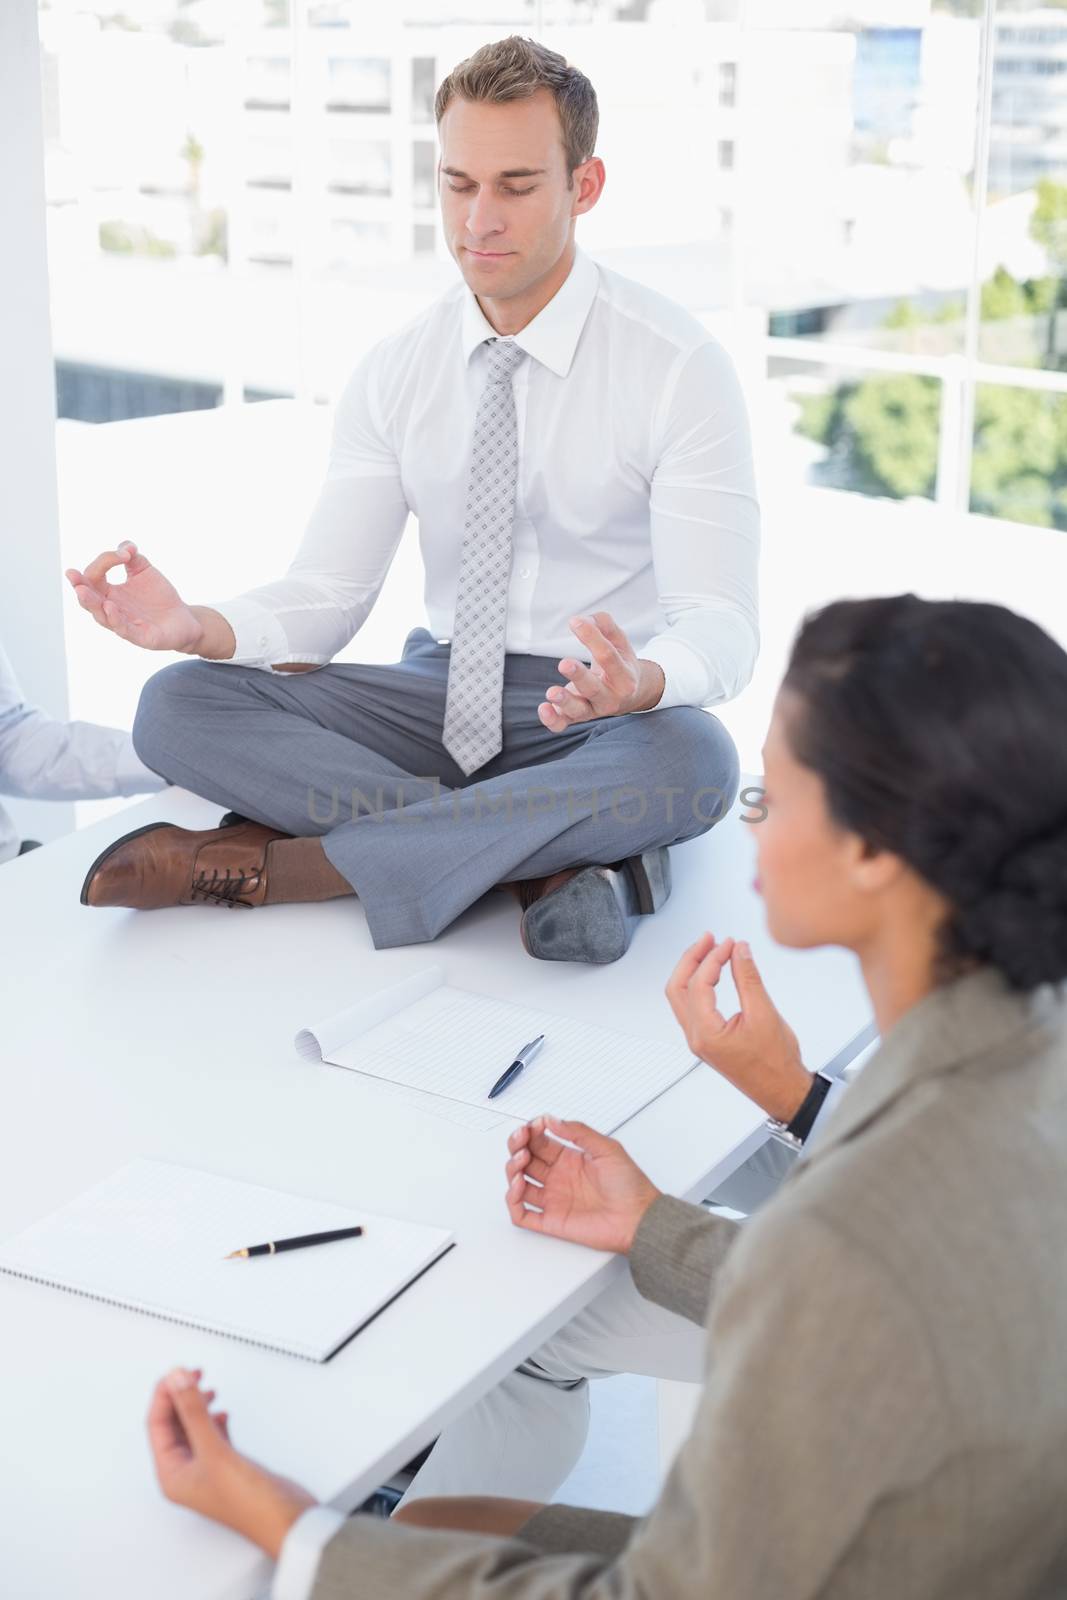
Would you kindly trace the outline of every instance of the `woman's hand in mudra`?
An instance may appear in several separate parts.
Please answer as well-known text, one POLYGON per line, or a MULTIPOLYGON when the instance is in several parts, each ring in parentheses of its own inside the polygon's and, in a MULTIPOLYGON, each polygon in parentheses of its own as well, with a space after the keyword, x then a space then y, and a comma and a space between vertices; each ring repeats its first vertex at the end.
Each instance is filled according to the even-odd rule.
POLYGON ((798 1039, 769 996, 748 945, 728 938, 719 942, 708 932, 684 953, 665 988, 667 997, 691 1050, 773 1117, 788 1124, 797 1113, 811 1086, 812 1076, 803 1063, 798 1039), (728 961, 741 1007, 729 1017, 719 1008, 718 983, 728 961))

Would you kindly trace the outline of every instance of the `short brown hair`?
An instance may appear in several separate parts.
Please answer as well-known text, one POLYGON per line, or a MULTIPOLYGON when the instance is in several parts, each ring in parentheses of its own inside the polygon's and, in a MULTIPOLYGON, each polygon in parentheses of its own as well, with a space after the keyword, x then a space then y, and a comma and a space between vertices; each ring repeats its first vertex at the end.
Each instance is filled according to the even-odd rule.
POLYGON ((553 93, 560 118, 569 182, 576 167, 594 154, 599 119, 596 93, 590 81, 559 54, 532 39, 513 35, 483 46, 453 69, 440 85, 435 96, 435 118, 438 126, 450 101, 456 96, 472 102, 500 103, 530 97, 543 86, 553 93))

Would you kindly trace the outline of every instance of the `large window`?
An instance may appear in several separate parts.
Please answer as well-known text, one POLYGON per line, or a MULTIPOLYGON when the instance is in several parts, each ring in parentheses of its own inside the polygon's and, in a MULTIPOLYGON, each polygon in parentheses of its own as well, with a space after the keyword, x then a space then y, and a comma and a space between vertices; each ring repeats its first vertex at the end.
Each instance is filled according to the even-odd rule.
POLYGON ((775 469, 796 481, 1067 529, 1067 3, 1038 9, 1010 0, 705 0, 520 0, 466 10, 427 0, 370 8, 356 0, 235 0, 225 7, 178 0, 40 0, 54 331, 63 412, 89 420, 242 401, 250 391, 333 399, 352 360, 386 327, 404 322, 456 276, 437 219, 434 89, 451 66, 490 37, 530 32, 581 66, 597 86, 608 186, 579 236, 597 257, 679 299, 736 347, 775 469))
MULTIPOLYGON (((1034 8, 1013 0, 924 4, 864 6, 862 24, 804 29, 804 61, 820 71, 825 150, 804 175, 793 164, 793 209, 769 208, 768 141, 742 140, 736 203, 745 217, 744 297, 768 312, 768 389, 777 391, 781 419, 809 454, 808 478, 891 498, 932 497, 945 506, 1060 529, 1067 525, 1067 7, 1034 8), (766 223, 772 218, 787 246, 776 251, 766 223)), ((749 5, 738 91, 742 107, 750 52, 766 86, 777 46, 787 40, 785 7, 749 5)), ((808 123, 799 98, 783 116, 791 137, 808 123)))

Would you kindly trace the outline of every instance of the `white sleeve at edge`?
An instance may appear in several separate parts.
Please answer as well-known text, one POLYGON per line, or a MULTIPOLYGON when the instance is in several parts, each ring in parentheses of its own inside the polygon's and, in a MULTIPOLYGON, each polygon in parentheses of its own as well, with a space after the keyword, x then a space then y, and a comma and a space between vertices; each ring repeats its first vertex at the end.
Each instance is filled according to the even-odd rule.
POLYGON ((345 1514, 327 1506, 315 1506, 304 1513, 293 1525, 283 1542, 271 1589, 271 1600, 310 1600, 322 1552, 346 1521, 345 1514))

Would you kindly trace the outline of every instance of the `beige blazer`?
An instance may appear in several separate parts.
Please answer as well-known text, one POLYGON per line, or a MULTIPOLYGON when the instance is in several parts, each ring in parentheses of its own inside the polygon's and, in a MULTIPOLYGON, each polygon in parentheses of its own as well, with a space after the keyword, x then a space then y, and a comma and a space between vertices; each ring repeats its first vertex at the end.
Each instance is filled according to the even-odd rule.
POLYGON ((511 1541, 407 1529, 366 1517, 352 1518, 323 1551, 313 1600, 710 1600, 1016 1600, 1067 1596, 1067 994, 1050 986, 1021 997, 985 966, 929 994, 900 1018, 833 1112, 819 1142, 764 1209, 741 1229, 670 1197, 657 1200, 642 1223, 630 1261, 641 1293, 709 1327, 706 1382, 692 1430, 649 1517, 638 1520, 556 1505, 540 1513, 511 1541))

